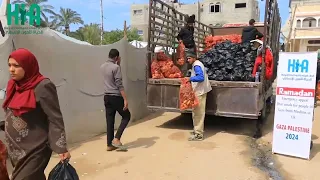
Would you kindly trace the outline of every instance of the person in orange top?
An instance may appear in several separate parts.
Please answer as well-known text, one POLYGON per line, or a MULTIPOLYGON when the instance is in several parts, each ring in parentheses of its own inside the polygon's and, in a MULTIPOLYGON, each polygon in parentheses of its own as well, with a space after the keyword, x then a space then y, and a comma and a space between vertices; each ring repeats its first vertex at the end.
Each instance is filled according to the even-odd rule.
MULTIPOLYGON (((272 78, 273 74, 274 64, 273 60, 273 56, 271 48, 268 46, 266 47, 265 62, 266 68, 265 75, 265 79, 269 80, 272 78)), ((260 67, 262 63, 262 53, 263 43, 261 40, 255 39, 257 40, 253 40, 250 42, 255 44, 254 45, 257 49, 258 47, 257 54, 257 58, 256 58, 254 67, 252 72, 252 76, 255 77, 256 73, 259 69, 259 65, 260 67)))

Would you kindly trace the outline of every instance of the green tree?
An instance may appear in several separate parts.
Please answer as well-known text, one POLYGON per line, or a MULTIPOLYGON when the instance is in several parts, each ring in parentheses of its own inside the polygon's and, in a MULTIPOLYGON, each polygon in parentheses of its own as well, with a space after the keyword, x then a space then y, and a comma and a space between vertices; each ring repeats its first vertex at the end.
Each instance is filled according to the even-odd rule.
POLYGON ((120 40, 124 37, 124 34, 122 30, 116 29, 117 30, 113 30, 108 32, 104 32, 103 43, 104 44, 111 44, 116 42, 120 40))
POLYGON ((47 27, 54 30, 57 30, 58 28, 57 20, 55 19, 54 19, 50 21, 48 17, 44 17, 46 18, 43 20, 41 20, 41 25, 39 26, 43 27, 47 27))
MULTIPOLYGON (((120 40, 124 37, 124 31, 122 30, 116 29, 118 30, 114 30, 107 32, 104 33, 104 39, 103 44, 111 44, 116 42, 120 40)), ((137 29, 133 28, 128 28, 127 31, 127 38, 129 42, 135 40, 141 41, 142 39, 140 35, 138 35, 138 33, 137 29)))
POLYGON ((74 32, 71 32, 70 35, 72 37, 82 41, 85 41, 93 45, 99 45, 101 41, 100 38, 100 34, 101 30, 99 26, 99 24, 94 24, 92 23, 90 24, 80 28, 74 32))
POLYGON ((79 28, 79 29, 73 32, 70 32, 69 36, 82 41, 85 41, 84 32, 83 34, 82 28, 79 28))
POLYGON ((127 32, 127 37, 129 42, 134 41, 132 40, 142 41, 142 37, 138 34, 138 30, 135 28, 131 28, 133 29, 129 29, 127 32))
MULTIPOLYGON (((54 7, 50 5, 46 4, 49 1, 47 0, 15 0, 11 3, 16 4, 26 4, 26 10, 27 12, 32 4, 36 4, 40 6, 41 12, 41 14, 42 18, 41 16, 42 21, 46 21, 44 20, 48 18, 47 17, 46 13, 53 15, 55 15, 55 12, 53 11, 54 7)), ((34 26, 36 26, 36 25, 34 21, 34 26)), ((44 23, 42 23, 40 24, 44 25, 44 23)), ((35 11, 34 13, 36 13, 35 11)))
POLYGON ((64 32, 67 36, 69 34, 70 30, 70 25, 73 24, 82 24, 84 23, 81 17, 77 12, 72 10, 73 9, 65 8, 67 9, 60 7, 60 10, 58 14, 57 14, 53 17, 57 22, 57 26, 60 27, 64 28, 64 32))

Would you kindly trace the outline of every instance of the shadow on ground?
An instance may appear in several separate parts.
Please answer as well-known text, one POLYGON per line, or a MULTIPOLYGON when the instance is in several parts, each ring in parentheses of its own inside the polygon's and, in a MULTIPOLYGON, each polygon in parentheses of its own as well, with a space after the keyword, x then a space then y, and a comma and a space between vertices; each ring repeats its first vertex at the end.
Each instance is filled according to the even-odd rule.
MULTIPOLYGON (((218 116, 207 115, 205 119, 205 135, 207 138, 215 135, 220 132, 233 134, 240 135, 248 136, 252 137, 254 135, 256 128, 256 124, 257 120, 245 119, 238 118, 216 117, 218 116)), ((193 127, 193 123, 191 114, 183 114, 175 118, 166 122, 158 127, 161 128, 173 129, 182 130, 188 130, 192 131, 193 127)), ((271 111, 268 115, 264 124, 263 129, 263 135, 267 134, 272 132, 273 126, 273 122, 274 112, 273 107, 271 111)))
POLYGON ((317 157, 315 156, 319 153, 320 149, 320 144, 316 143, 315 144, 314 142, 313 147, 310 152, 310 160, 311 160, 315 157, 317 157))
POLYGON ((142 138, 138 138, 137 140, 124 144, 129 148, 127 149, 142 148, 148 148, 154 145, 159 138, 159 137, 153 136, 155 137, 142 138))

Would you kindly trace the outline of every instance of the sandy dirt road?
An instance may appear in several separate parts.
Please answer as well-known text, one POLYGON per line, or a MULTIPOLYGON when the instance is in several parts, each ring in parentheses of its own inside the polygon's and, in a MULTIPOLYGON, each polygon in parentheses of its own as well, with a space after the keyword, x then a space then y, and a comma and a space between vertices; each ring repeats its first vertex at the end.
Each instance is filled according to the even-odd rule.
MULTIPOLYGON (((320 108, 318 103, 318 107, 315 110, 315 119, 313 123, 312 135, 312 139, 314 144, 313 148, 310 154, 310 160, 306 160, 297 158, 290 157, 276 154, 272 155, 273 158, 277 167, 281 173, 283 177, 280 179, 291 180, 320 180, 320 170, 319 172, 320 164, 320 138, 319 140, 320 134, 320 108)), ((266 128, 268 129, 265 135, 257 142, 262 144, 267 145, 263 150, 270 152, 272 139, 273 118, 273 114, 271 114, 267 123, 266 128)))
MULTIPOLYGON (((250 145, 250 136, 253 132, 255 124, 249 120, 209 119, 213 117, 206 118, 206 139, 202 142, 188 142, 187 139, 192 126, 192 120, 187 117, 181 117, 176 113, 157 113, 158 116, 154 115, 144 122, 129 127, 126 131, 123 137, 123 142, 130 147, 129 152, 106 152, 106 136, 99 137, 89 142, 80 144, 73 148, 71 164, 77 169, 81 180, 146 180, 191 180, 195 179, 208 180, 261 180, 270 179, 261 171, 252 165, 250 145)), ((57 156, 53 157, 47 169, 47 173, 58 161, 57 156)))
MULTIPOLYGON (((189 180, 193 179, 212 180, 319 180, 320 174, 319 168, 320 164, 320 123, 318 120, 320 117, 320 107, 315 109, 315 120, 313 128, 313 135, 314 147, 311 152, 310 160, 304 160, 271 153, 272 132, 273 124, 273 112, 271 112, 265 125, 264 134, 262 138, 254 141, 251 137, 255 129, 255 122, 248 120, 221 118, 208 116, 206 119, 206 139, 202 142, 188 142, 187 139, 192 128, 192 121, 190 117, 182 117, 175 113, 156 113, 151 115, 147 118, 133 124, 127 129, 123 137, 123 142, 127 144, 130 148, 128 152, 106 152, 106 137, 103 135, 78 144, 73 144, 71 150, 72 156, 71 163, 77 170, 81 180, 151 180, 180 180, 189 180)), ((46 171, 47 175, 59 160, 55 154, 50 162, 46 171)))

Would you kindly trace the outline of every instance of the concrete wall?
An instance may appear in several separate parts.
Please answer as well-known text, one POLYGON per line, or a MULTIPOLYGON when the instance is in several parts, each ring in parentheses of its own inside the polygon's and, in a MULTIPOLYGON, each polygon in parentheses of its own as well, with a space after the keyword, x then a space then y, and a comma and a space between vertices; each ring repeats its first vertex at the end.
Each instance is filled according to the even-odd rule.
POLYGON ((316 47, 320 49, 320 44, 309 44, 308 41, 311 40, 320 40, 320 39, 304 39, 299 41, 301 42, 299 43, 300 47, 299 47, 298 51, 295 52, 307 52, 308 50, 308 46, 311 46, 316 47))
POLYGON ((131 11, 130 15, 131 19, 131 27, 136 28, 141 31, 143 32, 142 39, 143 37, 143 41, 147 41, 148 27, 149 15, 148 17, 149 11, 148 4, 135 4, 131 5, 131 11))
MULTIPOLYGON (((49 29, 45 29, 44 34, 34 35, 15 35, 13 38, 16 48, 26 48, 33 52, 38 59, 41 73, 52 80, 57 87, 60 105, 65 123, 68 142, 73 142, 82 141, 102 133, 106 132, 106 123, 103 99, 104 92, 103 89, 103 81, 102 76, 99 71, 100 67, 105 61, 111 48, 115 48, 119 50, 122 58, 121 67, 125 89, 126 90, 131 116, 133 121, 145 117, 148 113, 146 102, 146 69, 145 65, 146 59, 146 48, 137 49, 130 45, 124 39, 111 45, 103 46, 93 46, 78 44, 62 38, 49 29)), ((5 88, 8 79, 7 62, 8 55, 12 50, 11 38, 9 40, 0 45, 0 66, 1 70, 0 75, 0 89, 5 88)), ((0 120, 4 120, 4 112, 0 109, 0 120)), ((117 122, 120 122, 121 116, 116 116, 117 122)), ((4 100, 0 100, 1 105, 4 100)))

